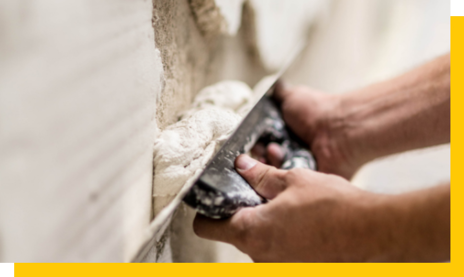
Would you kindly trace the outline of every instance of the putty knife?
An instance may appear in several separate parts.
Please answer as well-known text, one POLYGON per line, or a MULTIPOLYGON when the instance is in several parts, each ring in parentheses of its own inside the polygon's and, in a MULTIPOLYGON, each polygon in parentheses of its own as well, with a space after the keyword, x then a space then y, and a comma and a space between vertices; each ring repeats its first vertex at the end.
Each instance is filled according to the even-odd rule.
POLYGON ((316 170, 316 163, 312 154, 307 150, 307 146, 287 127, 276 104, 270 96, 274 91, 276 83, 274 83, 248 114, 235 131, 215 155, 195 182, 183 200, 189 205, 205 216, 218 219, 230 217, 241 207, 256 206, 267 201, 256 193, 253 189, 239 174, 235 169, 234 164, 236 157, 249 151, 258 142, 266 145, 272 142, 280 144, 286 153, 282 167, 284 169, 289 169, 297 167, 316 170))
POLYGON ((285 153, 282 169, 305 168, 316 170, 316 163, 312 154, 308 151, 308 147, 288 128, 283 120, 277 103, 271 98, 279 78, 289 69, 305 47, 305 42, 298 43, 278 73, 269 77, 268 82, 263 82, 257 91, 262 97, 242 121, 235 131, 214 156, 194 183, 183 199, 185 203, 194 208, 201 214, 211 218, 220 219, 230 217, 240 208, 254 206, 264 203, 268 200, 260 196, 255 191, 235 169, 234 164, 236 157, 249 151, 258 142, 264 145, 275 142, 281 145, 285 153))

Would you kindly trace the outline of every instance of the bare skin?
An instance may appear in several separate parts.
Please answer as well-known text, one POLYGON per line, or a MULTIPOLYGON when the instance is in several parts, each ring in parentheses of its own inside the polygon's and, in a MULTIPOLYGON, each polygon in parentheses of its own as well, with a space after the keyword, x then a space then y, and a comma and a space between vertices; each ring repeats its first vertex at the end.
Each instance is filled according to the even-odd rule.
POLYGON ((450 259, 450 185, 446 184, 427 189, 400 195, 384 195, 367 192, 352 186, 348 181, 362 165, 376 158, 408 150, 450 142, 450 64, 448 54, 397 78, 343 95, 326 95, 304 87, 278 87, 276 97, 280 100, 285 122, 308 144, 315 155, 320 172, 298 169, 287 171, 277 169, 280 165, 283 154, 277 144, 258 151, 264 164, 244 155, 239 156, 236 161, 236 170, 264 197, 271 200, 267 203, 256 207, 242 209, 229 219, 219 221, 197 216, 194 223, 194 231, 201 237, 231 243, 247 254, 255 261, 269 262, 342 261, 444 261, 450 259))

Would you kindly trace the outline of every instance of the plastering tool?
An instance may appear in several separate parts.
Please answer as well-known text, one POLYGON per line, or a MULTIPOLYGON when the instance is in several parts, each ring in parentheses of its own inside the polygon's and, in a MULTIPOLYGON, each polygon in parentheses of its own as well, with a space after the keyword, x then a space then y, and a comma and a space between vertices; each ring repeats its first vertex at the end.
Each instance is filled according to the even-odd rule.
POLYGON ((258 142, 266 145, 272 142, 280 144, 286 153, 282 167, 284 169, 289 169, 297 167, 316 170, 316 163, 312 154, 307 150, 307 146, 287 127, 276 104, 271 97, 276 85, 275 81, 244 119, 232 135, 215 155, 195 182, 183 200, 201 214, 209 217, 218 219, 230 217, 241 207, 256 206, 267 201, 256 193, 252 187, 243 179, 235 169, 234 162, 239 155, 249 152, 254 145, 258 142))
POLYGON ((188 205, 196 209, 199 213, 211 218, 220 219, 230 217, 240 208, 254 206, 264 203, 268 200, 260 196, 255 191, 235 169, 234 164, 236 157, 249 151, 258 142, 266 146, 272 142, 280 144, 285 153, 282 169, 305 168, 316 170, 316 162, 307 145, 298 138, 286 125, 277 104, 272 97, 279 78, 284 75, 293 65, 304 48, 306 43, 302 42, 295 46, 288 59, 277 74, 270 76, 268 80, 258 85, 258 95, 263 95, 237 128, 231 136, 214 156, 194 183, 183 199, 188 205))

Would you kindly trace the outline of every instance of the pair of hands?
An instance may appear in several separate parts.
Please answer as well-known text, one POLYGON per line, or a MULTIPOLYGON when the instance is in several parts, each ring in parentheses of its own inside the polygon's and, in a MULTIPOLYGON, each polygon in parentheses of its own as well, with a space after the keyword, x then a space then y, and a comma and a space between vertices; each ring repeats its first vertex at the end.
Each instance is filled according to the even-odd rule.
POLYGON ((258 193, 270 201, 266 204, 251 208, 243 208, 229 219, 218 221, 198 215, 194 223, 194 231, 201 237, 230 243, 251 257, 255 261, 305 261, 366 260, 370 253, 357 253, 355 258, 351 256, 342 257, 339 253, 346 253, 362 244, 361 238, 366 240, 365 222, 361 222, 359 218, 366 218, 370 214, 369 204, 373 198, 366 197, 367 193, 353 186, 339 175, 349 179, 357 169, 358 164, 345 147, 349 147, 347 142, 333 139, 344 139, 342 121, 336 119, 339 109, 339 102, 336 97, 321 94, 304 87, 286 88, 281 85, 276 88, 276 96, 280 102, 284 119, 290 127, 299 137, 304 138, 317 159, 319 172, 302 169, 294 169, 287 171, 279 169, 284 154, 277 144, 271 144, 265 149, 255 148, 255 154, 260 157, 258 161, 243 154, 236 159, 236 169, 258 193), (345 234, 340 236, 340 231, 345 234))
POLYGON ((291 87, 277 86, 275 95, 280 102, 284 119, 293 131, 308 144, 316 159, 319 172, 300 169, 285 171, 279 169, 283 155, 277 145, 271 144, 265 149, 256 149, 260 162, 243 155, 236 159, 236 169, 259 193, 271 201, 256 207, 242 209, 229 219, 218 221, 199 216, 194 220, 194 231, 201 237, 231 243, 250 256, 255 261, 431 261, 444 261, 450 258, 450 184, 399 195, 383 195, 370 193, 356 188, 347 181, 364 163, 379 157, 411 150, 450 142, 450 60, 447 54, 400 76, 343 95, 326 95, 304 87, 291 87))

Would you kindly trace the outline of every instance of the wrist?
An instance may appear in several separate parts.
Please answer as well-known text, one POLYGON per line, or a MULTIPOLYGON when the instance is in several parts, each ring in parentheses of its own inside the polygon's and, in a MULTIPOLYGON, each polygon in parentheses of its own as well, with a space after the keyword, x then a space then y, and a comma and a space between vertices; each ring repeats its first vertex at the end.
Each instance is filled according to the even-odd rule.
POLYGON ((316 132, 318 134, 317 139, 313 141, 312 150, 317 152, 315 157, 323 157, 322 161, 327 161, 328 165, 322 164, 318 164, 320 172, 332 173, 350 179, 355 172, 365 163, 371 160, 366 151, 366 135, 367 131, 364 126, 362 119, 355 111, 358 110, 356 101, 352 101, 351 95, 334 95, 330 101, 331 105, 320 118, 316 132), (336 172, 329 169, 336 169, 336 172))
POLYGON ((366 261, 371 262, 382 262, 403 261, 402 250, 405 246, 401 234, 400 228, 407 225, 407 216, 402 207, 399 206, 397 196, 393 195, 386 195, 374 194, 370 198, 366 206, 365 215, 365 228, 370 231, 367 235, 369 239, 369 248, 366 252, 366 261))
POLYGON ((366 256, 368 261, 409 262, 440 261, 449 260, 449 243, 450 239, 449 228, 449 185, 445 185, 399 195, 380 195, 376 194, 367 201, 364 226, 370 231, 368 242, 371 246, 366 256))
MULTIPOLYGON (((358 168, 366 163, 371 161, 378 157, 383 156, 386 147, 379 147, 384 141, 382 134, 382 119, 385 115, 385 106, 388 106, 385 100, 379 102, 379 97, 370 93, 366 93, 362 90, 340 95, 337 108, 338 112, 337 115, 339 124, 338 128, 342 129, 344 136, 346 151, 347 155, 358 168)), ((374 90, 377 89, 373 87, 366 90, 374 90)))
POLYGON ((388 261, 417 262, 444 261, 449 260, 450 248, 450 213, 449 209, 450 203, 450 189, 449 184, 429 188, 404 194, 388 196, 386 197, 376 205, 377 215, 377 223, 385 232, 380 231, 376 235, 384 241, 383 252, 388 261))

